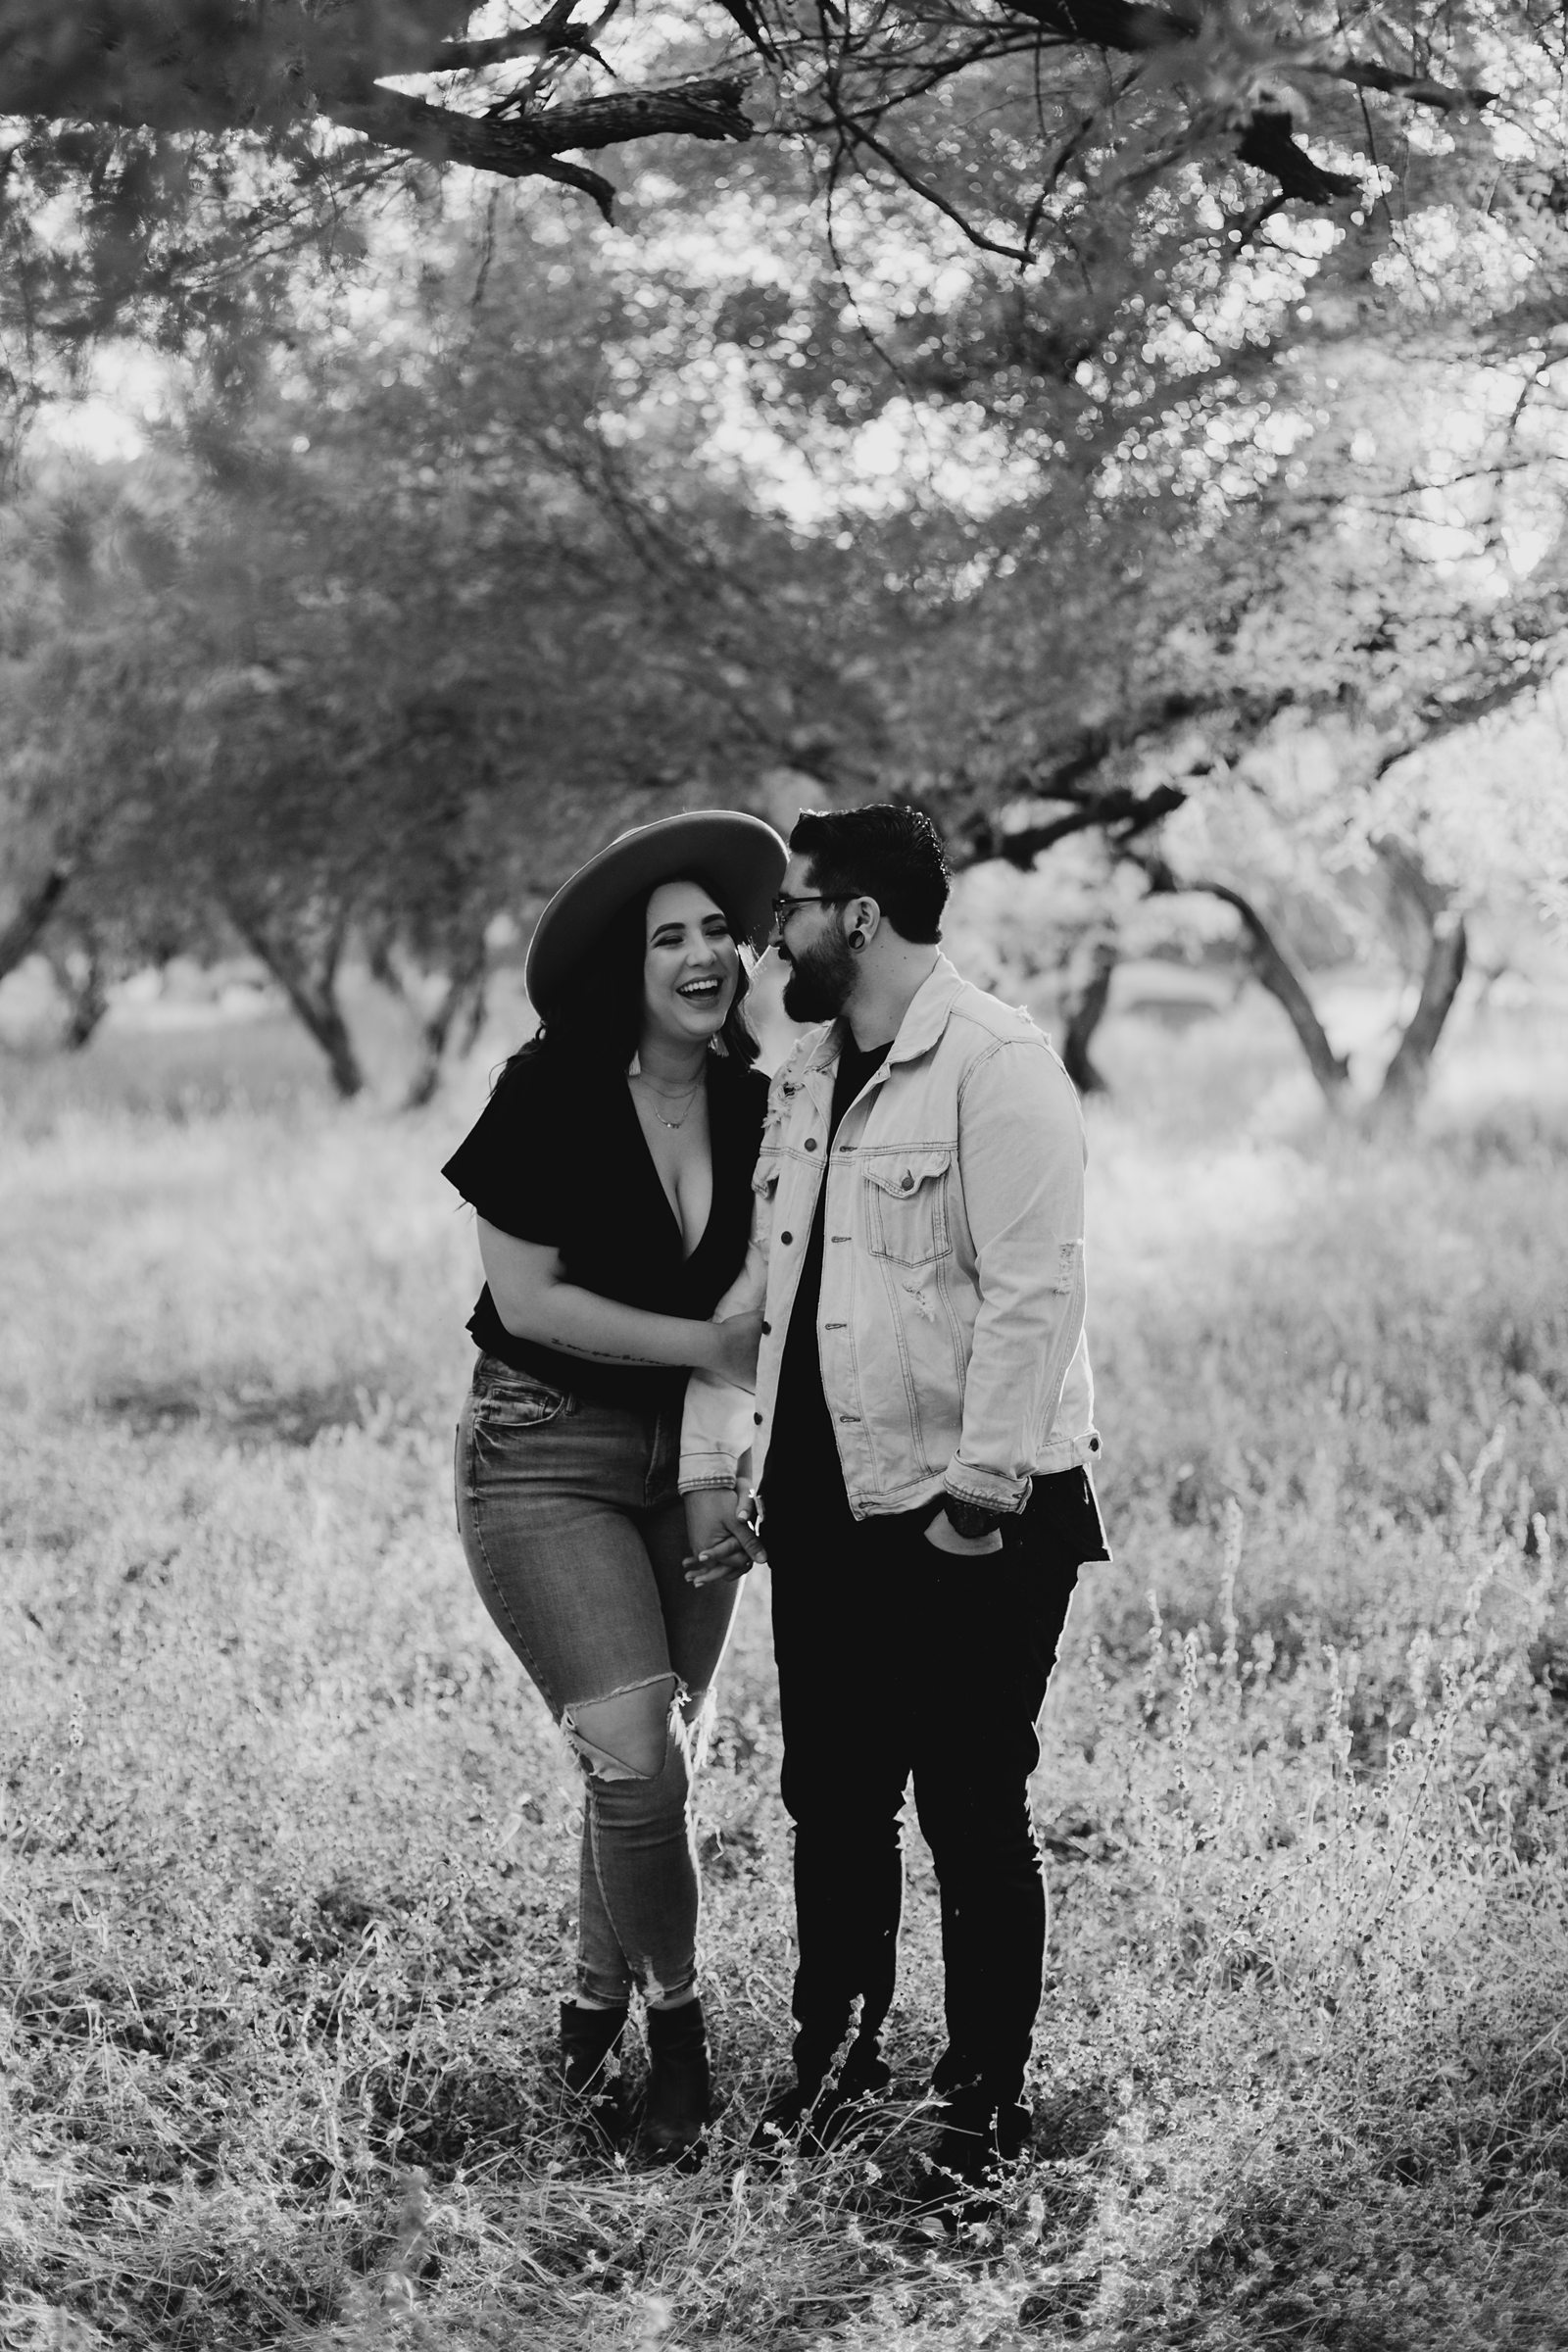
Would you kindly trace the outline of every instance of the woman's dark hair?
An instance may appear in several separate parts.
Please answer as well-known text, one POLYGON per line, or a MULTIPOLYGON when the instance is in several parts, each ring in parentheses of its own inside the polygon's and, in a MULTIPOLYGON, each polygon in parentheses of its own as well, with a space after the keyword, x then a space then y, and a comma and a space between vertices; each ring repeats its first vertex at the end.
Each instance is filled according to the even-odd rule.
MULTIPOLYGON (((541 1017, 538 1031, 513 1058, 545 1054, 582 1066, 597 1064, 623 1073, 638 1050, 642 1021, 647 906, 655 889, 673 881, 686 881, 702 888, 721 910, 739 947, 746 935, 722 894, 701 871, 668 876, 625 905, 608 924, 600 937, 536 1007, 541 1017)), ((757 1060, 760 1048, 744 1008, 751 985, 744 956, 740 956, 735 996, 717 1040, 727 1054, 748 1065, 757 1060)))
POLYGON ((790 835, 790 850, 807 860, 813 890, 838 901, 862 894, 875 900, 883 915, 902 938, 910 943, 936 944, 941 938, 941 919, 950 890, 950 872, 941 836, 926 813, 904 803, 884 803, 841 810, 801 812, 790 835))

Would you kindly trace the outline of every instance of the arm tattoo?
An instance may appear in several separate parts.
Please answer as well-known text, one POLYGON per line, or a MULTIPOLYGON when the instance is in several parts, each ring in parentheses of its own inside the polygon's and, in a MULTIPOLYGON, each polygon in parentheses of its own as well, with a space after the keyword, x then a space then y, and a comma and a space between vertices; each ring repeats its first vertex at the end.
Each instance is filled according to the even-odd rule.
POLYGON ((679 1369, 663 1364, 662 1359, 612 1350, 593 1348, 570 1341, 550 1339, 543 1344, 563 1353, 581 1358, 639 1368, 679 1369))

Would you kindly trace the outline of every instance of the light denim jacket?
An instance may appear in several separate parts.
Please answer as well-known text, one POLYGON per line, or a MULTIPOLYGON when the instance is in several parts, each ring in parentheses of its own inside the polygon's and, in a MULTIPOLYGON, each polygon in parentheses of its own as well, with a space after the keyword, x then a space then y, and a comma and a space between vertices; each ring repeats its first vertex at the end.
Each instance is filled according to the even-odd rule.
POLYGON ((716 1312, 762 1309, 764 1320, 756 1397, 697 1372, 688 1383, 681 1465, 681 1490, 731 1484, 749 1446, 755 1485, 763 1478, 784 1344, 824 1172, 827 1205, 817 1329, 824 1394, 836 1431, 848 1500, 858 1519, 913 1509, 946 1492, 1010 1513, 1024 1508, 1034 1476, 1089 1462, 1100 1449, 1085 1331, 1084 1200, 1085 1135, 1077 1098, 1061 1064, 1030 1018, 965 982, 944 956, 910 1002, 888 1056, 845 1114, 830 1155, 826 1149, 841 1028, 833 1022, 807 1035, 773 1080, 754 1187, 757 1197, 748 1261, 716 1312))

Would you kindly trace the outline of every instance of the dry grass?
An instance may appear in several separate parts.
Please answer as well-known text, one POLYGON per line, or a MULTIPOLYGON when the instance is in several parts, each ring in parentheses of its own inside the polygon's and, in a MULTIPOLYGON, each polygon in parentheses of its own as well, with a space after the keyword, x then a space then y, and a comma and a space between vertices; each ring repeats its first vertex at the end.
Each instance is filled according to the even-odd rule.
POLYGON ((744 2142, 783 2049, 790 1916, 762 1580, 748 1590, 705 1798, 710 2000, 729 2103, 710 2164, 693 2179, 593 2170, 559 2137, 548 2097, 548 2038, 568 1946, 575 1788, 546 1719, 471 1598, 451 1525, 448 1468, 471 1247, 434 1173, 463 1105, 398 1122, 289 1091, 258 1104, 188 1047, 152 1069, 124 1043, 74 1069, 11 1066, 0 1206, 6 1227, 5 1508, 0 2217, 0 2344, 12 2351, 258 2346, 938 2348, 1319 2345, 1367 2352, 1568 2344, 1564 1755, 1568 1684, 1560 1549, 1568 1524, 1568 1167, 1551 1109, 1446 1101, 1424 1142, 1323 1141, 1280 1115, 1291 1073, 1247 1014, 1179 1040, 1113 1032, 1104 1056, 1145 1099, 1142 1114, 1097 1112, 1096 1335, 1117 1564, 1085 1586, 1053 1692, 1038 1795, 1056 1916, 1035 2087, 1041 2146, 992 2235, 955 2244, 906 2208, 939 1989, 927 1860, 919 1848, 896 2047, 903 2103, 853 2152, 760 2178, 744 2142), (1203 1117, 1246 1073, 1255 1113, 1203 1117))

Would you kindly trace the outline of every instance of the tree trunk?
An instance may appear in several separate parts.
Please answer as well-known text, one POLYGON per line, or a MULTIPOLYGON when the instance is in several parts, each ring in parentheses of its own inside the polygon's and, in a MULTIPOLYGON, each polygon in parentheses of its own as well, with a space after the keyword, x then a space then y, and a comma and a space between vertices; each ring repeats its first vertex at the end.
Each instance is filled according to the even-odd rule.
POLYGON ((344 929, 340 921, 328 927, 314 957, 307 955, 296 941, 284 938, 251 915, 242 912, 230 902, 227 908, 237 930, 283 989, 293 1010, 325 1055, 335 1091, 346 1101, 362 1092, 366 1080, 335 992, 344 929))
POLYGON ((57 948, 48 957, 53 976, 67 1003, 67 1019, 62 1041, 67 1051, 80 1051, 87 1045, 108 1010, 102 958, 95 941, 88 934, 78 935, 74 961, 65 946, 57 948))
POLYGON ((420 1024, 420 1057, 404 1099, 405 1109, 418 1108, 431 1100, 439 1083, 442 1061, 453 1027, 465 1007, 468 1008, 467 1030, 471 1039, 482 1013, 488 959, 482 937, 450 977, 436 1007, 420 1024))
POLYGON ((1091 1057, 1090 1047, 1095 1032, 1106 1008, 1111 981, 1119 957, 1114 944, 1102 940, 1094 947, 1091 973, 1087 983, 1069 1006, 1063 1040, 1062 1059, 1070 1079, 1081 1095, 1109 1092, 1106 1081, 1091 1057))
POLYGON ((1237 912, 1248 935, 1250 960, 1256 979, 1284 1007, 1327 1103, 1336 1110, 1342 1105, 1348 1079, 1348 1057, 1335 1054, 1302 982, 1256 908, 1239 891, 1218 882, 1196 879, 1180 880, 1157 867, 1152 888, 1215 896, 1237 912))
POLYGON ((1446 909, 1436 916, 1418 1005, 1386 1071, 1378 1102, 1397 1109, 1411 1107, 1425 1090, 1430 1077, 1431 1059, 1464 974, 1468 951, 1466 926, 1461 912, 1446 909))
POLYGON ((465 1056, 473 1051, 484 1025, 487 1011, 487 989, 488 971, 481 975, 479 984, 470 1000, 464 1018, 457 1050, 460 1056, 465 1056))
POLYGON ((59 904, 70 882, 72 869, 64 864, 52 867, 24 898, 21 906, 9 921, 0 926, 0 981, 4 978, 33 951, 51 915, 59 904))

